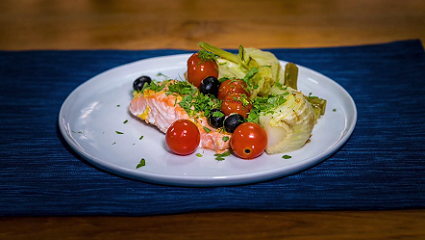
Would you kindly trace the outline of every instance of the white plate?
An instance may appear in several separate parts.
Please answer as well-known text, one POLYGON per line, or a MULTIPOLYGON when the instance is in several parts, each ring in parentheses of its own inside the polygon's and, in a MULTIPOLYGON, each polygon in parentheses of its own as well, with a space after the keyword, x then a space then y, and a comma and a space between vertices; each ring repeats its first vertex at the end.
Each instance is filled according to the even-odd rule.
MULTIPOLYGON (((292 158, 287 160, 281 157, 285 154, 268 155, 264 153, 259 157, 250 161, 231 156, 222 161, 215 160, 214 151, 201 149, 188 156, 177 156, 167 150, 164 134, 153 127, 131 116, 127 108, 132 98, 132 83, 139 76, 148 75, 157 80, 164 79, 157 73, 161 73, 171 78, 181 79, 186 69, 186 62, 190 54, 183 54, 143 60, 117 67, 95 76, 75 89, 67 98, 60 109, 59 120, 59 128, 67 143, 79 154, 93 164, 107 171, 122 176, 155 183, 184 186, 219 186, 252 183, 280 177, 298 172, 310 167, 324 160, 339 149, 348 139, 354 129, 357 119, 356 105, 350 95, 339 85, 327 77, 304 67, 299 66, 298 88, 306 94, 312 94, 327 99, 327 112, 319 120, 314 129, 311 141, 299 150, 288 153, 292 158), (136 170, 136 166, 143 157, 147 165, 136 170), (198 157, 195 153, 201 153, 203 157, 198 157), (118 135, 116 131, 124 133, 118 135)), ((287 62, 281 61, 282 66, 287 62)))

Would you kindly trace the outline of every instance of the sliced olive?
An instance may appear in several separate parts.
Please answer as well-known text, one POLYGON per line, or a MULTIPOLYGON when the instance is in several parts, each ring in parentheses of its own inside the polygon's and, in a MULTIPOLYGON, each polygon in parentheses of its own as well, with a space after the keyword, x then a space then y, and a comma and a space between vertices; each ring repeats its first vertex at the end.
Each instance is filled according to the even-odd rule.
POLYGON ((138 78, 133 82, 133 88, 135 91, 139 91, 142 90, 145 83, 149 83, 150 84, 152 80, 151 79, 149 76, 142 76, 138 78))

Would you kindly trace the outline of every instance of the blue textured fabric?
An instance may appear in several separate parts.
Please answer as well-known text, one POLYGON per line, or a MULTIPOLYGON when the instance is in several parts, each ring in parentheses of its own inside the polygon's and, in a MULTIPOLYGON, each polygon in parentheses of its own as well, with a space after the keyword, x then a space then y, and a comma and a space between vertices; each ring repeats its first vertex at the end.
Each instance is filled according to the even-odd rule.
POLYGON ((115 50, 85 51, 0 51, 0 216, 113 215, 137 216, 195 211, 236 210, 364 210, 425 208, 425 54, 421 41, 411 40, 384 44, 348 47, 300 49, 269 49, 280 59, 294 62, 322 73, 336 81, 348 91, 356 102, 358 110, 357 126, 348 142, 337 152, 320 164, 297 174, 270 181, 240 186, 197 188, 163 186, 123 178, 98 169, 81 158, 68 147, 58 131, 57 119, 61 105, 72 90, 95 75, 113 67, 138 60, 157 56, 186 53, 180 50, 123 51, 115 50))

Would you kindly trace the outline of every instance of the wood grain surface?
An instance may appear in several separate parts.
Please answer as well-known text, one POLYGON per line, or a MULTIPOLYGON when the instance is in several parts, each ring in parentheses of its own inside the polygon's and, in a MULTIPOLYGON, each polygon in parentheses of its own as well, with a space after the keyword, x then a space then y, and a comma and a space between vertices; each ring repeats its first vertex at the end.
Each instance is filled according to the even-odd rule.
MULTIPOLYGON (((145 1, 82 0, 64 1, 36 0, 1 0, 0 5, 0 50, 71 49, 196 49, 198 41, 205 41, 223 48, 235 48, 239 45, 261 48, 286 48, 342 46, 389 42, 408 39, 420 39, 425 43, 425 0, 331 0, 279 1, 275 0, 249 1, 222 0, 216 1, 165 0, 145 1)), ((392 239, 425 239, 425 210, 399 210, 395 211, 374 211, 296 212, 275 211, 263 212, 211 212, 139 217, 0 217, 0 239, 197 239, 392 239)))
POLYGON ((223 0, 217 1, 164 0, 146 1, 81 0, 65 1, 31 0, 1 0, 0 5, 0 49, 18 50, 29 49, 154 49, 163 48, 196 49, 198 41, 205 41, 223 48, 234 48, 242 43, 247 46, 262 48, 287 47, 306 47, 366 44, 416 38, 425 39, 425 1, 417 0, 330 0, 280 1, 276 0, 246 1, 223 0))

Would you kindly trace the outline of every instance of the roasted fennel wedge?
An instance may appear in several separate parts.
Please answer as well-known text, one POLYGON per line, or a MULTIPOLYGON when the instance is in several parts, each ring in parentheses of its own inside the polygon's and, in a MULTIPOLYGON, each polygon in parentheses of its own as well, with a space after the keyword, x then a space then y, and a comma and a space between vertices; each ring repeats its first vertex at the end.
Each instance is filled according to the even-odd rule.
POLYGON ((309 140, 316 121, 316 116, 311 105, 302 93, 288 87, 286 90, 280 90, 276 88, 271 89, 272 92, 280 94, 285 94, 285 102, 272 108, 267 111, 260 112, 259 117, 259 122, 267 132, 268 140, 266 151, 269 154, 288 152, 296 150, 302 147, 309 140))

